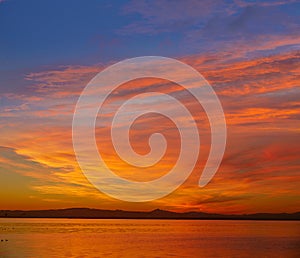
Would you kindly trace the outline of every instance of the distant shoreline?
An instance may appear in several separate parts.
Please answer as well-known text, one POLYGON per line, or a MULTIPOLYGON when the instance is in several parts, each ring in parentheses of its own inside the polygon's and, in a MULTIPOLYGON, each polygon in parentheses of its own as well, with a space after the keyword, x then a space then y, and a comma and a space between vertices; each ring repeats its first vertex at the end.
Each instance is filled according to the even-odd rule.
POLYGON ((84 208, 69 208, 67 209, 36 210, 0 210, 0 218, 43 218, 50 219, 54 218, 79 219, 146 219, 153 220, 157 219, 164 220, 263 220, 286 221, 296 221, 300 220, 300 212, 292 213, 264 213, 246 214, 236 215, 214 214, 199 212, 189 212, 179 213, 156 209, 156 210, 145 212, 115 210, 107 210, 84 208))
POLYGON ((300 219, 260 219, 240 218, 219 218, 221 219, 215 218, 214 219, 208 218, 198 218, 200 219, 194 218, 121 218, 123 217, 118 218, 114 217, 115 218, 109 218, 95 217, 91 218, 85 217, 38 217, 0 217, 0 219, 62 219, 77 220, 81 219, 88 220, 159 220, 190 221, 199 221, 203 220, 203 221, 207 220, 207 221, 211 220, 220 221, 292 221, 300 221, 300 219))

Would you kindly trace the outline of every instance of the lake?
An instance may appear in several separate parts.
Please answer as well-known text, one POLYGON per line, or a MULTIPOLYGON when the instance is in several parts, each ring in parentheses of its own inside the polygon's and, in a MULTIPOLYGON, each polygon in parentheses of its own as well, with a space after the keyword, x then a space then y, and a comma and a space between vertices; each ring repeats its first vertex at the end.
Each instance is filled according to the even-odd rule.
POLYGON ((300 221, 241 221, 209 220, 120 220, 86 219, 20 219, 2 218, 0 222, 0 247, 0 257, 76 257, 202 257, 300 257, 300 221))

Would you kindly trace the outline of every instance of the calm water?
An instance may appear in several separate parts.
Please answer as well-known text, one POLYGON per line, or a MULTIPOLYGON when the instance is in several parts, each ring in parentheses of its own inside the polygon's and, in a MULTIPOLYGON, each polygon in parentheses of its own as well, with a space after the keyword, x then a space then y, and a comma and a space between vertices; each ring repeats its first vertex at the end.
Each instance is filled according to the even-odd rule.
POLYGON ((0 244, 0 257, 81 257, 205 257, 300 257, 300 222, 260 221, 195 221, 151 220, 98 220, 70 219, 0 219, 0 239, 5 239, 0 244))

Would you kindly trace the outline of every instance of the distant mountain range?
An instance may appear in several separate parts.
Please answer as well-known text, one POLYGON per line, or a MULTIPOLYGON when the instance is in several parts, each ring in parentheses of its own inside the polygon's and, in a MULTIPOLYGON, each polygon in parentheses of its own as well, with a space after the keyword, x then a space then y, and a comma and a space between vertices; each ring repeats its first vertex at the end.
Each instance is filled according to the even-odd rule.
POLYGON ((257 213, 253 214, 231 215, 214 214, 199 212, 191 212, 179 213, 162 210, 158 209, 148 212, 125 211, 121 210, 107 210, 84 208, 69 208, 67 209, 39 210, 31 210, 27 211, 19 210, 0 210, 0 217, 3 218, 73 218, 104 219, 185 219, 224 220, 222 219, 229 220, 300 220, 300 212, 294 213, 257 213))

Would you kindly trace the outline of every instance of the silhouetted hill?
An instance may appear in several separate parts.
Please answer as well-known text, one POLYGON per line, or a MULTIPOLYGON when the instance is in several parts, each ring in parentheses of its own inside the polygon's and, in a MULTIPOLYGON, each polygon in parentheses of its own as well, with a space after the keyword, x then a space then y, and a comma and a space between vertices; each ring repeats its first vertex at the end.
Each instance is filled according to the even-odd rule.
POLYGON ((84 218, 113 219, 226 219, 249 220, 300 220, 300 212, 294 213, 277 213, 279 214, 265 213, 248 214, 238 215, 231 215, 213 214, 198 212, 191 212, 179 213, 167 211, 162 210, 158 209, 148 212, 122 211, 124 210, 105 210, 85 208, 70 208, 66 209, 44 210, 31 210, 27 211, 17 210, 0 210, 0 217, 13 218, 84 218))

